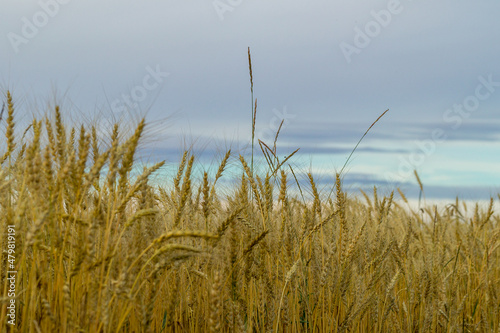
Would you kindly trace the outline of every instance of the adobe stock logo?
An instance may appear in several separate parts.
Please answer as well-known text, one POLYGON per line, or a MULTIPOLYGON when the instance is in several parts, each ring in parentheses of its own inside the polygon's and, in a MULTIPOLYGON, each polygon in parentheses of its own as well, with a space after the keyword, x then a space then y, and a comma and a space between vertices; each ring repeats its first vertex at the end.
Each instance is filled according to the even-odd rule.
POLYGON ((282 111, 275 108, 272 111, 274 115, 273 115, 269 121, 268 126, 260 130, 256 134, 256 138, 257 138, 267 143, 272 142, 274 139, 281 123, 283 121, 280 131, 284 130, 288 126, 290 125, 291 120, 297 116, 287 112, 287 108, 288 107, 284 106, 282 111))
POLYGON ((423 140, 417 140, 413 142, 416 148, 410 155, 404 157, 399 155, 399 164, 396 173, 386 172, 384 176, 388 184, 394 185, 401 181, 405 181, 413 176, 413 170, 423 165, 429 157, 435 153, 438 145, 443 142, 448 138, 447 132, 456 131, 462 126, 464 119, 468 119, 471 115, 479 109, 481 102, 489 99, 500 86, 500 81, 494 81, 492 73, 487 76, 480 76, 477 78, 479 82, 476 86, 474 93, 467 96, 463 99, 461 103, 455 103, 452 107, 445 110, 441 116, 445 126, 432 129, 428 138, 423 140))
POLYGON ((339 46, 348 64, 352 63, 352 57, 354 54, 358 54, 370 44, 372 40, 380 35, 383 28, 385 28, 391 23, 394 16, 402 13, 403 7, 399 0, 390 0, 387 4, 387 9, 383 9, 379 11, 372 10, 370 14, 373 19, 366 23, 363 29, 357 26, 353 27, 355 33, 352 44, 342 41, 339 46))
POLYGON ((164 81, 164 79, 170 75, 170 73, 162 71, 157 64, 155 70, 149 66, 145 68, 147 73, 142 80, 142 85, 137 85, 130 89, 129 94, 123 93, 121 94, 121 98, 118 98, 111 102, 111 108, 114 113, 118 114, 127 110, 130 110, 138 107, 140 102, 144 101, 147 97, 149 93, 158 88, 164 81))
POLYGON ((121 93, 120 96, 113 100, 110 104, 111 110, 112 112, 100 119, 99 124, 100 130, 105 132, 112 128, 115 124, 128 119, 132 119, 135 112, 141 103, 148 98, 153 91, 161 88, 165 80, 171 73, 163 71, 157 63, 156 67, 148 66, 145 67, 145 73, 140 83, 134 86, 126 92, 121 93))
POLYGON ((224 16, 226 12, 233 12, 236 7, 240 6, 243 2, 243 0, 213 0, 212 4, 216 12, 219 17, 220 21, 224 21, 224 16))
POLYGON ((53 18, 59 13, 61 5, 66 5, 72 0, 40 0, 38 3, 40 9, 32 15, 31 19, 25 16, 21 18, 22 25, 20 34, 13 32, 7 33, 7 37, 12 47, 16 54, 20 51, 20 46, 28 44, 30 40, 34 39, 38 35, 40 30, 48 24, 52 18, 53 18))

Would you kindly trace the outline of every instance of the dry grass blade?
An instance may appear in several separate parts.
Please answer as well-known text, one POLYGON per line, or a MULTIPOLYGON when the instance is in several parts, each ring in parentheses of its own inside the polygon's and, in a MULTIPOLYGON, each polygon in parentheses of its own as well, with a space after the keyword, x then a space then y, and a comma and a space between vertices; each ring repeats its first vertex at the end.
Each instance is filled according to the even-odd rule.
MULTIPOLYGON (((343 172, 353 154, 363 139, 374 125, 390 110, 388 109, 382 113, 369 127, 363 135, 359 140, 351 152, 339 173, 342 175, 343 172)), ((328 197, 329 199, 333 191, 333 187, 328 197)))
POLYGON ((374 125, 390 110, 388 109, 382 113, 369 127, 357 143, 351 152, 346 161, 340 172, 341 175, 345 167, 350 159, 352 155, 359 145, 363 139, 374 125))
POLYGON ((0 112, 0 123, 3 118, 3 116, 5 108, 5 102, 3 102, 1 111, 0 112))
POLYGON ((277 143, 278 137, 285 119, 282 119, 279 126, 274 139, 273 146, 274 155, 276 155, 277 149, 277 143))
POLYGON ((299 189, 299 193, 300 192, 304 205, 306 203, 301 187, 299 182, 291 165, 289 165, 289 167, 291 171, 295 181, 299 189))
POLYGON ((274 170, 274 166, 273 159, 270 154, 272 154, 275 159, 276 157, 273 151, 262 141, 259 138, 258 142, 260 146, 262 152, 265 158, 269 168, 272 170, 274 170))
POLYGON ((276 167, 273 171, 271 175, 272 176, 274 176, 281 167, 283 165, 292 157, 301 149, 299 148, 297 148, 297 149, 287 156, 284 160, 280 162, 278 159, 278 163, 279 162, 276 167))

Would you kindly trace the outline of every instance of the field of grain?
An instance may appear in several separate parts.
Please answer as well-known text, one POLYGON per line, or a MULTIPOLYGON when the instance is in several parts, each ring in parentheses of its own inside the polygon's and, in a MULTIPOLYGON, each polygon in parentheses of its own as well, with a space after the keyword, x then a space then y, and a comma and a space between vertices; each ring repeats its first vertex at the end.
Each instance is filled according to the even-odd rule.
POLYGON ((488 210, 467 206, 457 200, 442 209, 430 206, 418 211, 409 211, 406 206, 397 203, 395 197, 406 199, 398 189, 386 197, 377 196, 377 191, 351 198, 343 191, 341 178, 338 174, 330 195, 318 192, 313 175, 308 173, 309 185, 299 187, 296 172, 276 156, 272 143, 261 143, 255 153, 264 154, 268 167, 255 169, 251 158, 230 151, 221 159, 218 170, 197 179, 191 174, 197 158, 186 151, 168 188, 158 186, 149 180, 164 163, 149 166, 137 177, 131 177, 138 145, 147 125, 143 120, 129 137, 123 137, 117 124, 108 138, 99 137, 95 126, 72 128, 66 124, 58 107, 41 120, 34 120, 21 136, 15 136, 15 105, 9 92, 2 122, 5 127, 5 151, 1 152, 0 191, 1 331, 32 332, 500 332, 500 215, 493 210, 494 197, 488 210), (8 234, 15 234, 14 268, 15 272, 15 326, 11 325, 8 271, 8 234), (228 163, 239 163, 241 172, 234 188, 219 188, 228 163), (312 199, 306 199, 299 193, 310 193, 312 199))

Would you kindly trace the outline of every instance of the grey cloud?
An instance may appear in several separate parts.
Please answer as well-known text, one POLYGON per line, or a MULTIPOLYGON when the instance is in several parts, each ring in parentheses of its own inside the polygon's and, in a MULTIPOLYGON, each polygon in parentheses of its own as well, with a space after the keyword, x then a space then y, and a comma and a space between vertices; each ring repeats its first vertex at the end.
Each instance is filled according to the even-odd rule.
MULTIPOLYGON (((383 124, 376 124, 370 131, 365 138, 365 140, 375 139, 386 140, 390 140, 396 142, 427 139, 432 137, 432 131, 439 129, 445 134, 447 140, 495 141, 500 140, 500 121, 496 120, 468 120, 464 119, 457 129, 452 128, 454 124, 442 122, 430 122, 426 123, 406 122, 387 122, 383 124)), ((319 122, 314 123, 295 125, 286 130, 280 137, 295 144, 304 143, 306 146, 308 143, 327 142, 343 144, 348 143, 356 143, 361 137, 369 126, 357 123, 319 122)), ((380 148, 382 152, 385 149, 380 148)))

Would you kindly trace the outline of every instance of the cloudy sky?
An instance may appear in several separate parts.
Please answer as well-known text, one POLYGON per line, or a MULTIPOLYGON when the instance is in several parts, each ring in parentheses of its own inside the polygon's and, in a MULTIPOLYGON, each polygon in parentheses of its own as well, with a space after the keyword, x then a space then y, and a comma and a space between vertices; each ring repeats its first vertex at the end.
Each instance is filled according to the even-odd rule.
POLYGON ((301 1, 223 0, 209 1, 49 0, 31 1, 3 0, 0 4, 0 88, 3 94, 10 88, 24 113, 44 108, 55 95, 69 118, 98 118, 103 125, 114 118, 135 119, 145 113, 153 128, 150 149, 159 158, 174 160, 181 144, 195 144, 201 155, 214 157, 225 148, 242 149, 248 145, 251 131, 251 101, 247 49, 251 47, 255 96, 258 100, 257 137, 271 142, 281 120, 285 120, 279 139, 278 153, 284 156, 301 147, 292 163, 314 173, 327 186, 331 181, 332 172, 340 170, 349 154, 368 127, 388 108, 388 113, 371 129, 354 154, 347 168, 346 182, 353 188, 396 184, 411 193, 417 193, 412 170, 417 169, 429 197, 448 198, 458 195, 466 199, 487 198, 500 190, 500 40, 499 1, 441 1, 301 1))

